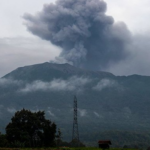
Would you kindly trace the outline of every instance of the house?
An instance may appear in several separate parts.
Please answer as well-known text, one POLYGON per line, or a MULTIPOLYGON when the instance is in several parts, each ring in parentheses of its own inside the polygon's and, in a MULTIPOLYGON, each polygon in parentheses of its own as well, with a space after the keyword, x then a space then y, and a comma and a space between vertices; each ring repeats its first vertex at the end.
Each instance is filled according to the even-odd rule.
POLYGON ((109 149, 110 145, 111 145, 111 141, 109 140, 105 141, 98 141, 99 147, 100 148, 105 149, 109 149))

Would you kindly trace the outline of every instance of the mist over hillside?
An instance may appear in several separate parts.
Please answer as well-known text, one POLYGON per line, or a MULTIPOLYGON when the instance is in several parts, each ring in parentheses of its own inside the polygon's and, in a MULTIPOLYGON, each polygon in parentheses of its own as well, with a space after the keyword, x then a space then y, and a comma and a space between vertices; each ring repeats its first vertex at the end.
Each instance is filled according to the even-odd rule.
POLYGON ((66 140, 71 140, 72 133, 73 113, 73 99, 76 94, 78 101, 78 116, 80 139, 85 142, 89 142, 87 136, 93 137, 90 142, 97 141, 97 138, 102 138, 101 135, 96 135, 100 132, 109 131, 126 131, 131 132, 136 131, 144 133, 150 130, 150 87, 150 77, 137 75, 127 76, 116 76, 108 72, 96 71, 91 71, 78 68, 68 64, 56 64, 45 62, 47 63, 33 65, 29 66, 21 67, 9 73, 0 79, 0 131, 4 131, 6 125, 17 110, 24 108, 29 109, 32 111, 43 110, 46 112, 46 117, 55 122, 62 131, 63 137, 66 140))

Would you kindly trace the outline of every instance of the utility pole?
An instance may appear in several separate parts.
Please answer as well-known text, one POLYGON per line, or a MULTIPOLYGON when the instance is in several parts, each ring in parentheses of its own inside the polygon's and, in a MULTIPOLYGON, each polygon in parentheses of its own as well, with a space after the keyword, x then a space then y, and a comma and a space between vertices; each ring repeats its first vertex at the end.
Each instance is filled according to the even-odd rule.
POLYGON ((77 99, 75 95, 74 98, 74 110, 73 123, 73 128, 72 137, 72 141, 78 142, 77 143, 78 147, 79 145, 79 139, 78 126, 77 112, 77 99))

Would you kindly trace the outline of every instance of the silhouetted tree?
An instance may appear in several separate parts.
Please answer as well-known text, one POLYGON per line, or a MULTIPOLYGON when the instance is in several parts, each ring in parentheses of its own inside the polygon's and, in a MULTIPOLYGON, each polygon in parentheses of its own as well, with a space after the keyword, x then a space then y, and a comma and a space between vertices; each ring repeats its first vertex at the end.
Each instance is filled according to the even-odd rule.
POLYGON ((0 132, 0 147, 7 147, 8 146, 8 142, 6 138, 6 135, 5 135, 0 132))
POLYGON ((43 146, 45 147, 54 146, 55 135, 56 131, 56 124, 46 119, 45 120, 45 115, 44 111, 32 112, 28 110, 22 109, 24 110, 19 111, 18 110, 12 118, 11 121, 7 126, 6 129, 6 133, 7 139, 12 145, 16 146, 16 142, 19 145, 27 147, 39 147, 43 146))
POLYGON ((62 134, 60 129, 58 129, 56 137, 56 144, 57 146, 61 146, 62 140, 62 134))

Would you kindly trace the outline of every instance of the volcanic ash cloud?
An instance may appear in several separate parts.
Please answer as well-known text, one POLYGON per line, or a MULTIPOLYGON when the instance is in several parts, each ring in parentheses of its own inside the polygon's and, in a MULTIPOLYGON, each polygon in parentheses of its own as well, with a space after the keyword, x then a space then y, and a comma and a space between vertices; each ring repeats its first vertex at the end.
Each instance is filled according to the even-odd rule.
POLYGON ((105 14, 106 12, 107 6, 105 2, 101 0, 57 0, 55 4, 50 4, 44 5, 43 10, 35 15, 27 14, 23 15, 26 22, 27 29, 35 35, 36 35, 43 39, 47 40, 56 45, 62 48, 62 51, 60 55, 56 60, 64 60, 71 63, 76 66, 94 70, 99 69, 103 69, 108 67, 113 64, 118 62, 121 60, 125 59, 128 54, 126 50, 127 45, 131 42, 131 35, 125 24, 121 22, 119 23, 114 23, 114 19, 112 17, 105 14))

